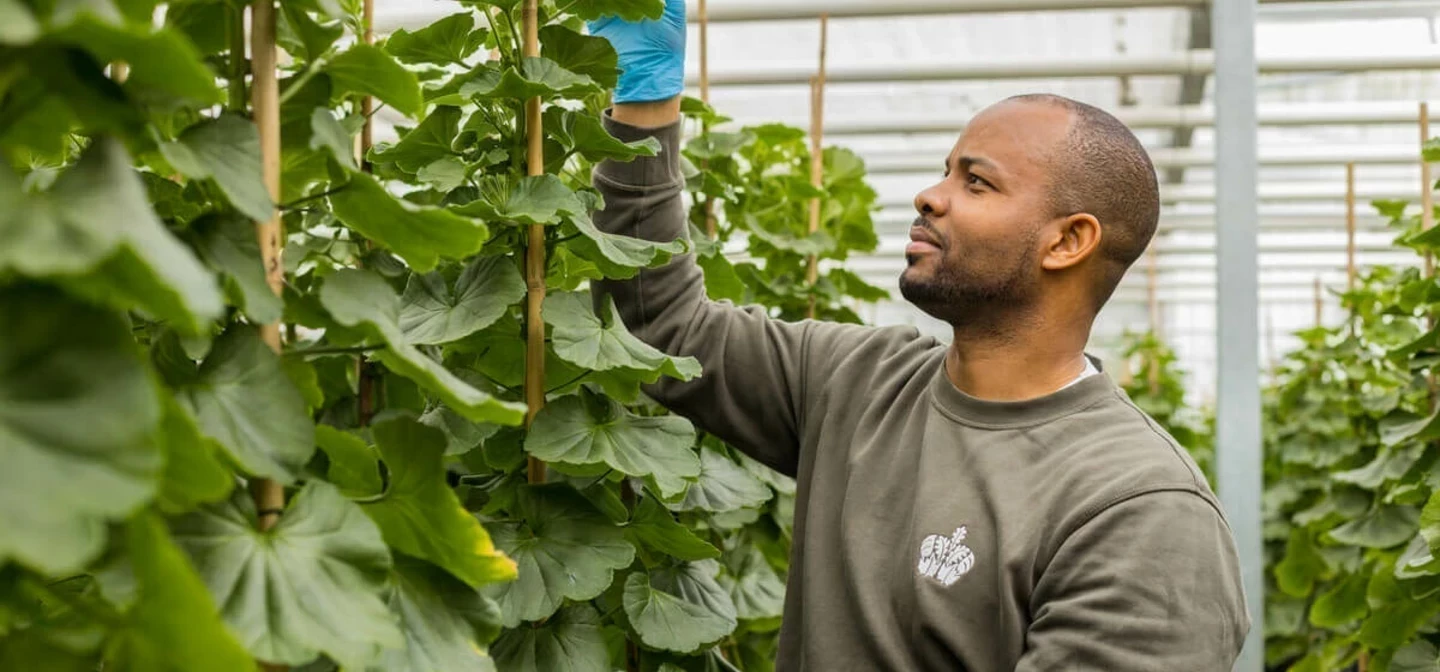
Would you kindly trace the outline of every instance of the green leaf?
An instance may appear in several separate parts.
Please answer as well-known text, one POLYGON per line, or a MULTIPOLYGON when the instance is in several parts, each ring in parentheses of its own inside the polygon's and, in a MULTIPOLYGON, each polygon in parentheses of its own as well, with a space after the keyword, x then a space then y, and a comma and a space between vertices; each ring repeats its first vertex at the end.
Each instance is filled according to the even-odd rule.
POLYGON ((608 277, 631 277, 634 269, 651 267, 667 262, 672 256, 685 252, 688 246, 683 238, 661 243, 628 236, 603 232, 596 227, 590 217, 587 212, 574 215, 570 220, 584 237, 573 242, 572 249, 580 256, 596 263, 608 277))
POLYGON ((411 342, 421 344, 439 344, 458 340, 488 327, 505 314, 509 307, 526 296, 526 285, 512 258, 499 256, 474 258, 456 280, 453 292, 441 273, 411 276, 405 289, 400 317, 400 327, 411 342))
POLYGON ((571 8, 576 15, 585 20, 592 20, 607 16, 617 16, 627 21, 637 22, 643 19, 658 20, 663 16, 666 3, 662 0, 593 0, 589 2, 578 3, 571 8))
POLYGON ((213 442, 202 437, 193 421, 173 399, 167 397, 164 404, 164 414, 157 442, 164 459, 158 500, 162 510, 176 512, 192 510, 201 504, 219 501, 227 497, 235 485, 235 478, 217 454, 218 447, 213 442))
MULTIPOLYGON (((582 601, 596 598, 611 585, 614 571, 628 566, 634 560, 634 548, 624 539, 624 532, 572 487, 563 483, 523 487, 518 490, 512 515, 515 522, 492 523, 489 528, 496 547, 515 560, 519 569, 517 581, 491 586, 485 590, 500 604, 503 625, 514 628, 522 622, 548 618, 568 600, 582 601)), ((501 644, 497 643, 495 654, 506 670, 501 644)))
POLYGON ((1397 410, 1381 420, 1379 426, 1382 442, 1388 446, 1393 446, 1409 440, 1423 441, 1440 437, 1440 409, 1428 416, 1421 416, 1411 413, 1397 410))
POLYGON ((368 498, 377 496, 385 489, 379 469, 379 455, 359 437, 326 425, 320 425, 316 427, 316 443, 330 460, 326 478, 339 489, 348 498, 368 498))
POLYGON ((482 424, 469 421, 442 404, 433 404, 419 419, 422 423, 440 430, 446 435, 446 456, 452 456, 465 454, 499 432, 501 427, 491 424, 482 424))
POLYGON ((162 142, 159 146, 161 154, 180 173, 193 179, 213 179, 238 211, 255 221, 268 221, 274 213, 274 206, 263 182, 259 133, 253 122, 231 114, 225 114, 213 119, 204 120, 185 129, 174 142, 162 142))
POLYGON ((552 131, 559 143, 569 151, 580 155, 593 163, 608 159, 625 161, 644 156, 655 156, 660 150, 659 141, 652 137, 633 143, 626 143, 609 134, 602 125, 598 117, 585 112, 578 112, 555 107, 546 112, 546 127, 552 131))
POLYGON ((602 87, 589 77, 570 72, 548 58, 540 57, 524 57, 519 68, 506 67, 502 70, 496 64, 486 63, 476 69, 473 76, 460 87, 460 94, 467 98, 526 100, 537 97, 547 101, 557 97, 578 98, 603 91, 602 87))
POLYGON ((334 44, 344 34, 344 27, 338 20, 319 24, 300 3, 286 2, 280 4, 277 26, 277 40, 291 53, 312 63, 327 53, 334 44))
POLYGON ((525 440, 525 449, 531 455, 545 461, 578 466, 603 465, 630 476, 643 477, 663 497, 668 499, 680 495, 701 472, 700 460, 690 449, 694 442, 694 429, 687 420, 677 416, 644 417, 631 414, 617 403, 582 390, 583 396, 567 396, 545 406, 537 415, 525 440))
POLYGON ((336 321, 345 326, 366 328, 371 340, 388 344, 388 350, 376 356, 386 367, 431 391, 453 410, 472 421, 512 425, 519 425, 524 419, 525 405, 501 401, 471 386, 453 374, 440 363, 424 355, 407 340, 400 326, 400 299, 381 276, 365 271, 346 269, 329 276, 320 292, 320 300, 336 321))
POLYGON ((1389 672, 1440 672, 1440 649, 1426 640, 1417 640, 1396 651, 1390 663, 1389 672))
POLYGON ((748 130, 734 133, 719 132, 711 131, 692 139, 687 143, 684 152, 694 160, 720 159, 732 157, 742 149, 755 142, 756 138, 754 134, 748 130))
POLYGON ((178 31, 166 28, 152 31, 146 26, 130 23, 124 25, 104 21, 87 12, 78 16, 67 25, 51 30, 47 35, 51 40, 73 44, 91 53, 100 62, 124 61, 131 68, 124 87, 143 89, 187 99, 203 104, 217 104, 224 101, 213 74, 196 48, 178 31))
POLYGON ((1405 506, 1379 505, 1360 517, 1330 531, 1330 537, 1340 543, 1368 548, 1389 548, 1409 541, 1416 532, 1420 513, 1413 507, 1405 506))
POLYGON ((312 133, 309 145, 311 149, 328 149, 331 155, 344 167, 353 171, 357 169, 352 139, 350 134, 335 118, 329 109, 316 107, 310 120, 312 133))
POLYGON ((413 116, 421 112, 423 104, 419 83, 415 75, 407 70, 377 46, 360 44, 352 47, 332 59, 323 69, 330 76, 336 94, 351 92, 372 95, 406 116, 413 116))
POLYGON ((449 192, 465 184, 468 174, 468 168, 462 160, 456 157, 448 156, 426 165, 419 170, 416 176, 418 180, 444 192, 449 192))
POLYGON ((202 433, 220 444, 247 473, 288 483, 293 481, 314 451, 314 428, 303 399, 288 378, 277 357, 260 339, 254 328, 235 324, 219 338, 193 378, 181 379, 167 372, 167 380, 175 389, 176 397, 195 419, 202 433))
POLYGON ((434 269, 440 258, 462 259, 478 252, 489 238, 489 230, 481 223, 438 208, 416 206, 394 197, 372 176, 362 173, 351 173, 349 185, 330 197, 335 216, 346 225, 400 256, 417 272, 427 272, 434 269))
POLYGON ((735 606, 738 619, 743 620, 776 619, 782 617, 786 585, 766 560, 760 548, 752 544, 738 548, 727 555, 727 572, 723 572, 718 578, 719 583, 726 588, 735 606))
POLYGON ((118 141, 100 138, 87 150, 76 165, 62 174, 48 193, 22 195, 18 179, 7 169, 0 168, 0 241, 0 273, 59 280, 74 292, 125 309, 137 306, 189 333, 202 332, 205 323, 223 314, 223 299, 214 277, 192 253, 168 232, 149 207, 145 188, 130 166, 130 158, 118 141))
POLYGON ((708 297, 715 301, 730 301, 738 305, 744 300, 746 290, 744 282, 737 273, 733 264, 722 254, 717 253, 710 255, 696 255, 696 261, 704 275, 705 285, 708 297))
POLYGON ((202 581, 191 567, 186 557, 170 538, 162 521, 151 514, 140 514, 128 523, 128 556, 138 588, 138 599, 125 618, 125 624, 107 643, 105 670, 143 672, 186 672, 202 669, 215 672, 252 672, 255 668, 254 661, 228 631, 202 581))
POLYGON ((499 669, 509 672, 611 672, 608 650, 600 619, 594 608, 587 604, 576 604, 561 610, 539 627, 523 627, 505 632, 493 646, 491 652, 499 669))
POLYGON ((481 198, 454 209, 456 213, 479 218, 489 221, 504 221, 528 225, 557 223, 565 216, 585 216, 586 207, 573 191, 554 175, 522 177, 508 195, 503 203, 490 200, 483 194, 481 198))
POLYGON ((1327 569, 1324 560, 1316 551, 1311 534, 1306 529, 1295 529, 1291 533, 1283 560, 1275 566, 1274 573, 1278 584, 1282 591, 1292 596, 1301 597, 1309 595, 1315 582, 1327 569))
POLYGON ((236 216, 216 215, 201 218, 191 226, 198 239, 198 247, 203 259, 226 276, 225 288, 232 301, 254 324, 270 324, 281 320, 284 302, 271 289, 266 277, 254 223, 236 216))
POLYGON ((671 357, 634 337, 626 328, 612 299, 606 298, 608 324, 595 314, 590 292, 548 293, 543 303, 542 312, 544 321, 553 327, 553 341, 555 352, 561 358, 585 369, 604 371, 623 368, 644 372, 657 372, 651 376, 642 376, 646 382, 655 382, 661 374, 688 382, 701 374, 699 362, 691 357, 671 357))
POLYGON ((647 497, 638 504, 632 518, 625 530, 634 544, 646 546, 661 554, 685 561, 700 560, 720 557, 720 551, 712 545, 702 540, 674 519, 671 513, 653 499, 647 497))
POLYGON ((1326 628, 1337 628, 1362 618, 1370 611, 1366 599, 1369 574, 1356 573, 1350 575, 1327 591, 1319 596, 1310 611, 1310 622, 1317 627, 1326 628))
POLYGON ((161 415, 157 392, 133 344, 128 324, 117 315, 75 301, 52 289, 23 285, 0 286, 0 451, 6 467, 0 471, 0 562, 12 560, 55 576, 78 571, 103 550, 107 520, 122 519, 155 494, 162 459, 151 439, 161 415))
POLYGON ((1417 443, 1393 447, 1383 447, 1371 462, 1360 468, 1334 473, 1330 476, 1337 481, 1351 483, 1369 489, 1373 489, 1388 481, 1403 477, 1424 453, 1425 445, 1417 443))
POLYGON ((362 504, 362 508, 377 523, 387 543, 396 550, 434 563, 473 587, 514 579, 516 564, 497 552, 486 530, 465 508, 446 482, 444 463, 445 438, 442 432, 406 417, 397 417, 376 425, 373 430, 377 446, 390 474, 388 486, 382 496, 362 504))
POLYGON ((607 38, 581 34, 562 25, 550 25, 540 28, 539 35, 542 56, 571 72, 588 77, 606 89, 613 89, 618 81, 618 56, 607 38))
POLYGON ((298 357, 283 357, 281 361, 282 367, 293 385, 301 394, 308 408, 312 411, 320 409, 324 406, 325 399, 324 392, 321 388, 318 373, 310 362, 298 357))
POLYGON ((0 44, 15 46, 28 44, 38 38, 41 34, 41 27, 39 23, 26 5, 18 0, 0 0, 0 44))
POLYGON ((771 499, 773 493, 769 487, 758 479, 742 466, 729 458, 724 452, 716 449, 707 442, 701 448, 701 473, 697 482, 689 488, 683 501, 671 508, 680 511, 702 510, 717 513, 758 507, 771 499))
POLYGON ((727 593, 714 579, 720 566, 712 559, 654 571, 633 573, 626 580, 623 598, 624 610, 642 643, 649 647, 688 654, 707 644, 717 642, 733 632, 737 624, 735 606, 727 593))
POLYGON ((357 505, 346 500, 333 486, 322 481, 309 481, 292 499, 276 526, 267 532, 257 531, 255 506, 248 493, 239 488, 227 503, 208 507, 175 520, 171 526, 176 542, 186 550, 221 610, 224 619, 252 655, 266 662, 296 666, 311 662, 323 653, 346 667, 361 668, 378 659, 381 649, 403 646, 403 638, 382 598, 392 561, 378 529, 357 505))
POLYGON ((386 40, 385 50, 402 62, 414 64, 429 63, 440 65, 461 64, 483 44, 488 34, 484 31, 474 31, 474 19, 472 13, 461 13, 446 17, 413 32, 402 28, 396 31, 386 40))
POLYGON ((493 629, 491 623, 499 617, 495 606, 474 590, 427 563, 398 556, 391 577, 391 590, 388 602, 391 610, 399 615, 406 642, 404 649, 387 649, 378 664, 369 668, 371 672, 447 672, 452 671, 483 672, 495 670, 493 661, 485 654, 481 644, 493 629))
POLYGON ((458 107, 448 106, 438 106, 415 127, 397 142, 374 153, 373 157, 377 162, 393 163, 406 172, 415 173, 425 166, 440 159, 457 155, 452 146, 458 134, 462 113, 458 107))
POLYGON ((1419 521, 1420 533, 1429 544, 1433 551, 1440 551, 1440 490, 1436 490, 1422 509, 1419 521))

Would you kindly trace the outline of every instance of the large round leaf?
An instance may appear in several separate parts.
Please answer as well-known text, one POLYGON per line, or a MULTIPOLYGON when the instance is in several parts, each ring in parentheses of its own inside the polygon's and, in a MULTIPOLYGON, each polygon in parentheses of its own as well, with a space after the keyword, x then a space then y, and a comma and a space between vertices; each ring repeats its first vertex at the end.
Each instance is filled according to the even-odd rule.
POLYGON ((701 473, 696 483, 688 489, 684 499, 671 507, 678 511, 702 510, 718 513, 758 507, 771 499, 773 492, 768 486, 722 451, 710 446, 708 440, 700 449, 701 473))
POLYGON ((587 205, 554 174, 522 177, 500 200, 501 194, 482 193, 480 198, 453 209, 457 213, 490 221, 502 221, 520 224, 556 224, 566 217, 584 216, 587 205))
POLYGON ((737 621, 735 606, 728 594, 715 580, 720 566, 712 559, 649 572, 637 572, 627 577, 623 597, 623 606, 630 623, 646 646, 683 653, 692 652, 704 645, 719 641, 734 631, 737 621))
POLYGON ((402 28, 391 34, 384 45, 385 50, 402 62, 414 64, 460 65, 483 44, 488 32, 474 30, 474 16, 469 13, 461 13, 446 17, 413 32, 402 28))
POLYGON ((1297 528, 1291 532, 1283 559, 1273 569, 1279 587, 1284 592, 1292 596, 1301 597, 1309 595, 1317 578, 1326 571, 1326 564, 1315 548, 1312 535, 1308 530, 1297 528))
POLYGON ((628 566, 634 558, 634 548, 625 540, 623 531, 573 488, 562 483, 521 488, 517 494, 513 514, 515 522, 494 523, 490 528, 495 545, 515 561, 520 570, 516 581, 487 588, 487 594, 493 595, 501 607, 503 624, 508 627, 549 617, 568 600, 589 600, 601 594, 611 583, 614 570, 628 566))
POLYGON ((513 579, 516 572, 515 563, 496 551, 491 539, 483 527, 463 506, 446 481, 444 462, 446 439, 441 431, 406 417, 397 417, 373 426, 373 432, 380 455, 389 471, 389 483, 383 494, 362 504, 362 508, 377 523, 387 543, 396 550, 433 562, 473 587, 513 579))
POLYGON ((122 518, 154 494, 162 460, 152 438, 161 414, 157 393, 134 346, 128 325, 118 315, 76 302, 49 288, 20 285, 0 289, 0 464, 0 561, 13 560, 54 575, 77 571, 103 550, 106 520, 122 518))
POLYGON ((413 129, 408 132, 393 145, 384 146, 373 154, 376 162, 393 163, 406 172, 415 173, 423 167, 443 158, 452 157, 458 154, 453 148, 462 115, 460 108, 452 106, 438 106, 413 129))
POLYGON ((355 92, 374 96, 408 117, 421 111, 423 102, 418 81, 415 74, 406 69, 380 48, 372 45, 359 44, 352 47, 329 61, 324 68, 334 85, 336 93, 355 92))
POLYGON ((194 508, 200 504, 218 501, 227 497, 235 485, 235 477, 218 455, 219 448, 214 442, 201 436, 191 417, 172 399, 165 400, 165 412, 157 442, 164 457, 164 464, 158 500, 162 510, 169 512, 183 512, 194 508))
POLYGON ((786 585, 766 560, 764 555, 758 547, 752 544, 735 549, 727 554, 726 563, 727 572, 722 573, 718 578, 719 583, 726 588, 735 605, 738 618, 743 620, 776 619, 782 617, 786 585))
POLYGON ((1360 517, 1330 531, 1330 538, 1344 544, 1369 548, 1388 548, 1407 542, 1416 534, 1419 517, 1419 513, 1415 507, 1403 506, 1379 505, 1360 517))
POLYGON ((663 555, 686 561, 720 557, 719 549, 696 536, 692 531, 675 520, 672 514, 651 497, 646 497, 636 507, 633 517, 626 526, 627 535, 636 543, 652 549, 663 555))
POLYGON ((601 87, 591 78, 571 72, 547 58, 535 56, 523 58, 519 67, 503 67, 490 63, 484 64, 475 70, 472 77, 460 87, 461 96, 495 99, 527 100, 538 96, 545 100, 561 97, 576 98, 601 91, 601 87))
POLYGON ((287 482, 294 480, 314 451, 314 427, 300 393, 291 382, 277 356, 261 341, 254 327, 234 325, 219 338, 193 377, 180 378, 174 370, 165 372, 180 401, 194 417, 202 433, 219 443, 248 473, 287 482))
POLYGON ((508 425, 518 425, 523 421, 525 405, 499 400, 469 385, 436 361, 424 355, 411 344, 400 326, 400 299, 382 277, 368 271, 342 270, 327 278, 320 292, 321 302, 336 320, 346 326, 365 326, 372 341, 388 344, 388 351, 376 356, 390 370, 411 380, 437 395, 454 411, 475 422, 491 422, 508 425))
POLYGON ((187 332, 195 333, 223 312, 223 299, 214 275, 162 225, 147 202, 147 194, 123 146, 114 139, 99 139, 91 145, 79 161, 58 178, 51 190, 42 194, 22 194, 18 178, 7 169, 0 169, 0 267, 0 273, 60 280, 75 292, 127 309, 137 306, 187 332))
POLYGON ((606 299, 608 323, 596 315, 590 292, 548 293, 542 308, 543 319, 553 327, 554 350, 558 356, 583 368, 599 371, 618 369, 632 369, 646 382, 655 382, 661 374, 687 382, 701 374, 699 362, 691 357, 671 357, 633 336, 626 328, 612 300, 606 299))
POLYGON ((411 276, 402 298, 403 304, 400 315, 400 325, 410 342, 420 344, 440 344, 458 340, 488 327, 505 314, 511 305, 526 296, 526 285, 513 260, 507 257, 477 257, 468 264, 455 282, 453 291, 440 273, 411 276))
POLYGON ((176 519, 172 526, 176 542, 188 552, 231 628, 253 656, 263 661, 291 665, 307 664, 323 653, 347 667, 361 668, 379 659, 382 649, 401 647, 404 640, 382 598, 391 566, 390 554, 377 527, 359 508, 324 481, 310 481, 295 495, 276 526, 267 532, 257 531, 255 507, 247 492, 240 488, 228 501, 176 519))
POLYGON ((266 277, 254 223, 238 216, 218 215, 200 218, 190 227, 198 237, 200 251, 208 263, 227 277, 226 289, 232 301, 254 324, 269 324, 277 321, 282 317, 283 301, 271 290, 266 277))
POLYGON ((259 132, 253 122, 234 115, 226 114, 213 119, 203 120, 184 130, 174 142, 163 142, 158 146, 162 154, 180 174, 195 179, 213 179, 235 208, 253 220, 266 221, 273 215, 274 207, 263 181, 259 132))
POLYGON ((694 442, 694 429, 687 420, 678 416, 643 417, 631 414, 617 403, 582 390, 581 396, 567 396, 545 406, 537 415, 525 440, 525 451, 542 460, 584 467, 603 465, 630 476, 645 477, 654 489, 667 499, 679 496, 700 473, 700 462, 691 448, 694 442))
POLYGON ((492 653, 499 668, 507 672, 610 672, 609 655, 599 616, 589 604, 577 604, 562 610, 539 627, 523 627, 508 631, 497 640, 492 648, 492 653))
POLYGON ((495 670, 493 662, 485 653, 482 644, 493 636, 498 613, 494 604, 444 572, 428 564, 402 555, 398 556, 391 577, 390 608, 400 617, 400 625, 405 637, 405 646, 401 649, 387 649, 378 663, 369 668, 370 672, 483 672, 495 670))
POLYGON ((1418 640, 1396 651, 1390 663, 1389 672, 1440 672, 1440 651, 1432 644, 1424 640, 1418 640))
POLYGON ((1358 572, 1351 575, 1318 597, 1310 610, 1310 622, 1317 627, 1336 628, 1364 617, 1368 611, 1366 596, 1369 579, 1367 574, 1358 572))

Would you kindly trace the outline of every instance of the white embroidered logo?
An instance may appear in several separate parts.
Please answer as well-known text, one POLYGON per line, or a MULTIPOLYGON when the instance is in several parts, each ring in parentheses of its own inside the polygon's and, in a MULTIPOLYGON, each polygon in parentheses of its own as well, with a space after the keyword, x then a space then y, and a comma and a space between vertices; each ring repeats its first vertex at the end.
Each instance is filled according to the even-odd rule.
POLYGON ((951 586, 972 569, 975 557, 971 549, 962 543, 967 538, 967 527, 961 526, 949 538, 939 535, 931 535, 925 538, 921 544, 918 571, 923 575, 939 581, 946 586, 951 586))

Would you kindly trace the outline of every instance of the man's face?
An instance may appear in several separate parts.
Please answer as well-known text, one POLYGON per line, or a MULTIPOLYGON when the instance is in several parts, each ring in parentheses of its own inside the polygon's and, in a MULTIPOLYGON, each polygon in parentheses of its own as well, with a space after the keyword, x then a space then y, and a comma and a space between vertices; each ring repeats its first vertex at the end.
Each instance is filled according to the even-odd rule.
POLYGON ((1057 218, 1050 202, 1052 154, 1061 147, 1070 126, 1070 113, 1059 106, 1021 102, 1005 102, 989 108, 973 118, 946 160, 946 177, 914 198, 918 216, 906 250, 907 266, 900 279, 902 296, 929 314, 954 325, 986 321, 1030 307, 1036 302, 1041 274, 1039 237, 1043 225, 1057 218))

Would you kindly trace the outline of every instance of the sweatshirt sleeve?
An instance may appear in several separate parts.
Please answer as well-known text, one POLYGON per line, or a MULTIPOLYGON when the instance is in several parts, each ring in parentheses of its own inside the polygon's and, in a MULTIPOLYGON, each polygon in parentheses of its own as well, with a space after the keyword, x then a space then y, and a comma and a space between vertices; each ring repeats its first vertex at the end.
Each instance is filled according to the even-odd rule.
MULTIPOLYGON (((687 383, 665 379, 644 389, 657 401, 762 462, 786 474, 796 474, 805 405, 806 355, 816 331, 823 333, 829 347, 845 348, 845 341, 862 338, 863 328, 809 322, 790 323, 770 318, 761 307, 710 301, 705 292, 702 273, 691 254, 685 254, 658 268, 642 270, 634 279, 596 281, 594 297, 612 296, 627 328, 643 341, 671 355, 696 357, 704 369, 700 377, 687 383)), ((603 120, 608 132, 627 143, 655 136, 662 146, 655 157, 640 157, 631 162, 603 161, 593 170, 593 183, 604 199, 604 209, 595 213, 595 223, 605 232, 655 241, 669 241, 688 236, 683 176, 680 167, 681 122, 656 129, 643 129, 617 122, 606 113, 603 120)))
POLYGON ((1015 672, 1058 670, 1229 672, 1233 667, 1250 626, 1236 550, 1227 524, 1208 500, 1196 492, 1172 490, 1143 494, 1111 506, 1071 533, 1039 578, 1032 596, 1033 621, 1026 636, 1027 648, 1015 672))

